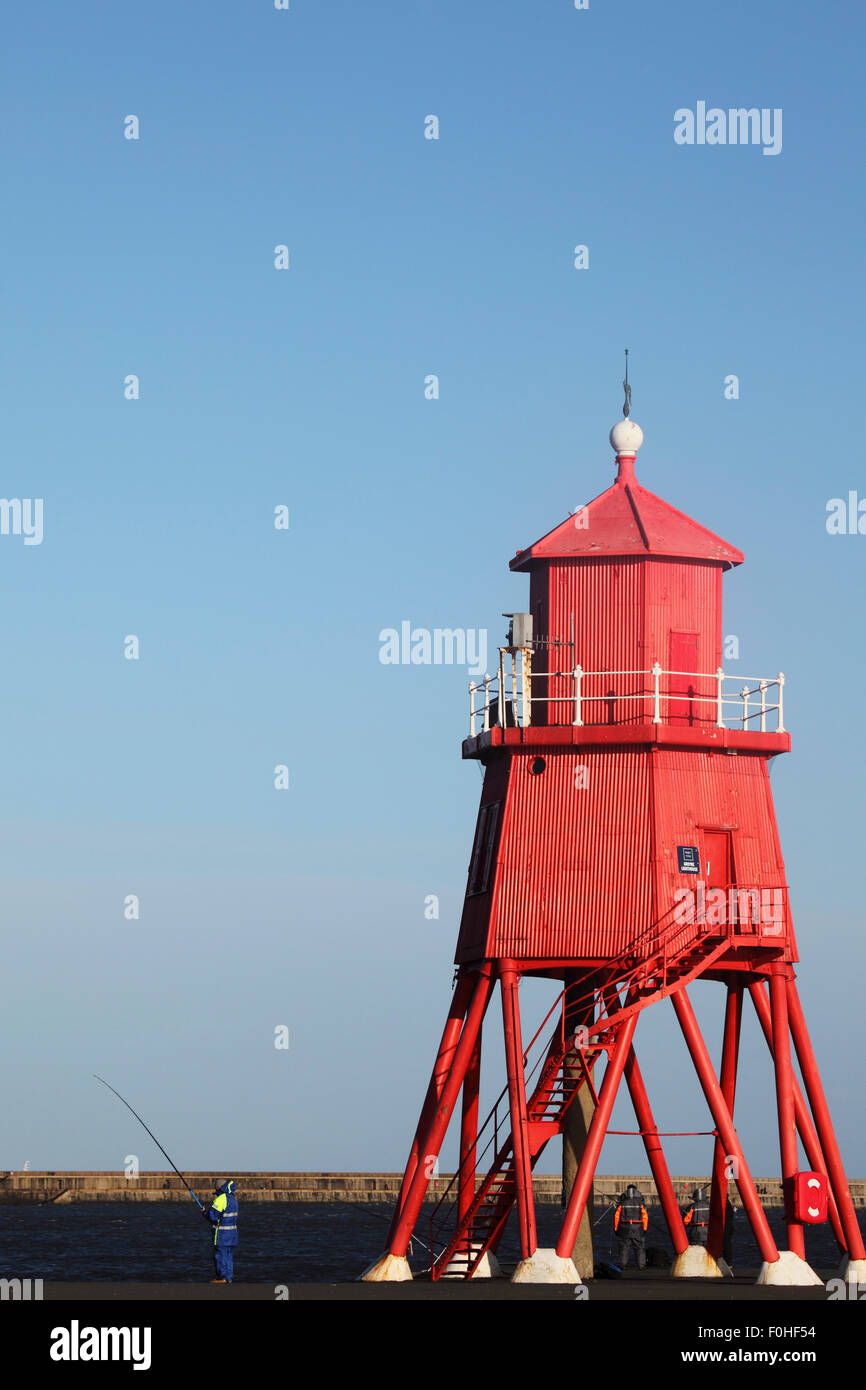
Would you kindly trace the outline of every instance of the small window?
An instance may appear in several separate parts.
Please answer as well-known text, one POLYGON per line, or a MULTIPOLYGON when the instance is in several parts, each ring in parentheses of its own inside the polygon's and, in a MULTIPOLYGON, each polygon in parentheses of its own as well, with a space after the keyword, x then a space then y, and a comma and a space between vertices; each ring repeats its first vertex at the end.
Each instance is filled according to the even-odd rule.
POLYGON ((481 806, 469 874, 467 893, 472 894, 480 894, 488 891, 494 858, 500 819, 501 801, 481 806))

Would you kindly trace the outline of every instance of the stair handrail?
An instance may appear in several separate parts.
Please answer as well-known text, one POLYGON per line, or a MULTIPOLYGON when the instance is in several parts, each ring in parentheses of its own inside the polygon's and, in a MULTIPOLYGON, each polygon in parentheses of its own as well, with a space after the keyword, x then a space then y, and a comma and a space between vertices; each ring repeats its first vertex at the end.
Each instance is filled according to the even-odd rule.
MULTIPOLYGON (((669 965, 682 951, 671 957, 667 953, 667 947, 671 938, 679 931, 687 929, 691 924, 672 920, 665 925, 665 918, 676 911, 679 904, 671 904, 668 909, 640 932, 610 961, 605 963, 605 988, 617 980, 621 988, 632 983, 634 975, 645 966, 649 956, 641 957, 640 948, 649 939, 657 938, 652 954, 662 954, 665 976, 669 965), (628 970, 618 969, 622 964, 635 956, 639 957, 628 970)), ((587 979, 598 973, 598 967, 590 967, 579 980, 572 982, 563 989, 560 999, 585 983, 587 979)), ((581 995, 567 999, 570 1006, 586 1002, 600 994, 602 989, 601 984, 581 995)), ((700 937, 705 938, 709 933, 698 930, 690 938, 689 942, 700 937)))

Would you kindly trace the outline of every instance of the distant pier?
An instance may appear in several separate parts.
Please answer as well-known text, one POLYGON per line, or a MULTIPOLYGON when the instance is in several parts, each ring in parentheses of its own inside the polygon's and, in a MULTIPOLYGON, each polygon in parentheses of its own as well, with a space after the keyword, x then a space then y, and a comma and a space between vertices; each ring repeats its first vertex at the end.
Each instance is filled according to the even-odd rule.
MULTIPOLYGON (((31 1203, 60 1204, 83 1202, 189 1201, 189 1195, 172 1171, 146 1171, 133 1178, 116 1171, 0 1171, 0 1204, 31 1203)), ((402 1174, 394 1172, 232 1172, 241 1199, 250 1202, 333 1202, 393 1204, 399 1192, 402 1174)), ((603 1203, 618 1196, 630 1182, 639 1187, 648 1201, 657 1203, 655 1184, 648 1175, 598 1175, 595 1180, 595 1201, 603 1203)), ((557 1205, 561 1200, 561 1178, 556 1175, 533 1175, 535 1201, 557 1205)), ((185 1175, 194 1191, 207 1195, 227 1176, 227 1169, 213 1172, 193 1172, 185 1175)), ((755 1178, 755 1185, 765 1206, 782 1206, 781 1180, 777 1178, 755 1178)), ((710 1186, 707 1173, 672 1178, 677 1196, 684 1202, 696 1186, 710 1186)), ((451 1181, 451 1173, 442 1173, 428 1184, 427 1201, 437 1201, 451 1181)), ((851 1180, 850 1188, 855 1207, 866 1208, 866 1180, 851 1180)), ((738 1206, 739 1196, 731 1183, 731 1199, 738 1206)))

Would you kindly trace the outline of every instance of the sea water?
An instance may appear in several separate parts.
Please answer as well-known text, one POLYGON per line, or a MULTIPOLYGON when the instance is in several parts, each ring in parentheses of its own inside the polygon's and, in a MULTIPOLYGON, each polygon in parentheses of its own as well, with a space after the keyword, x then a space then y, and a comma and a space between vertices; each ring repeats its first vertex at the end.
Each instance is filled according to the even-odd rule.
MULTIPOLYGON (((213 1278, 212 1233, 192 1199, 188 1202, 130 1203, 95 1202, 64 1205, 0 1204, 0 1277, 36 1278, 56 1282, 102 1281, 195 1282, 213 1278)), ((374 1204, 318 1203, 257 1203, 245 1201, 240 1190, 239 1244, 234 1262, 237 1281, 260 1283, 337 1282, 352 1280, 383 1251, 392 1212, 391 1206, 374 1204)), ((835 1272, 840 1260, 830 1224, 806 1228, 806 1258, 824 1277, 835 1272)), ((734 1271, 759 1268, 761 1260, 744 1213, 737 1211, 734 1239, 734 1271)), ((595 1206, 595 1261, 616 1260, 611 1208, 595 1206)), ((539 1247, 555 1245, 563 1213, 557 1204, 539 1204, 536 1209, 539 1247)), ((419 1272, 428 1261, 429 1209, 424 1209, 417 1225, 410 1262, 419 1272)), ((647 1246, 673 1254, 659 1207, 650 1207, 647 1246)), ((513 1213, 498 1252, 505 1265, 520 1259, 513 1213)), ((768 1219, 779 1249, 787 1245, 781 1210, 768 1209, 768 1219)), ((859 1212, 861 1228, 866 1214, 859 1212)))

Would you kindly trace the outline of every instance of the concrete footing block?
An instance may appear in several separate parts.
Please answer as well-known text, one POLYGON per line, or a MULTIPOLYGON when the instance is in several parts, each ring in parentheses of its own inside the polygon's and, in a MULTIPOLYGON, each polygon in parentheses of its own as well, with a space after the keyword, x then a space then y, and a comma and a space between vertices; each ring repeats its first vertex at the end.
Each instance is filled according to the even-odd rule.
POLYGON ((801 1257, 790 1251, 781 1250, 778 1261, 763 1264, 756 1284, 761 1285, 794 1286, 816 1285, 823 1287, 823 1281, 801 1257))
POLYGON ((838 1271, 839 1277, 847 1283, 866 1285, 866 1260, 860 1259, 851 1259, 845 1255, 838 1271))
POLYGON ((529 1258, 520 1261, 511 1279, 511 1283, 569 1284, 574 1285, 581 1284, 581 1279, 572 1258, 557 1256, 555 1249, 537 1249, 529 1258))
POLYGON ((413 1277, 406 1257, 400 1257, 390 1254, 385 1254, 367 1268, 360 1277, 360 1281, 369 1282, 400 1282, 411 1281, 413 1277))
POLYGON ((675 1258, 671 1271, 671 1278, 695 1278, 722 1277, 722 1273, 716 1260, 702 1244, 694 1244, 689 1246, 675 1258))

